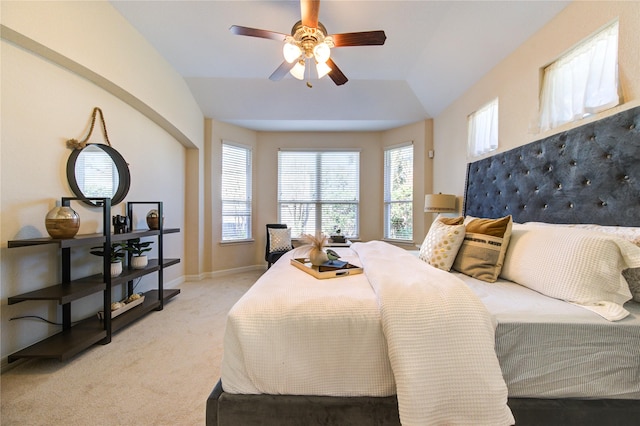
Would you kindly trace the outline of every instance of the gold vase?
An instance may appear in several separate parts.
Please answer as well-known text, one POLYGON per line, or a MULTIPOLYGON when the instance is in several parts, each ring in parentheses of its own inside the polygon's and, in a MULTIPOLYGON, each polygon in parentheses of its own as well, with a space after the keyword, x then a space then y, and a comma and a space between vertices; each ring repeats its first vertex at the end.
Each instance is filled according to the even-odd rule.
POLYGON ((46 230, 53 239, 64 239, 73 238, 78 232, 80 225, 80 219, 78 214, 69 206, 61 206, 53 208, 46 216, 45 223, 46 230))
POLYGON ((160 227, 160 219, 158 211, 154 209, 154 210, 149 211, 146 217, 146 221, 148 226, 150 230, 158 230, 160 227))
POLYGON ((317 266, 321 265, 325 263, 329 260, 327 254, 322 250, 320 250, 314 247, 310 250, 309 254, 309 258, 312 264, 312 265, 317 266))

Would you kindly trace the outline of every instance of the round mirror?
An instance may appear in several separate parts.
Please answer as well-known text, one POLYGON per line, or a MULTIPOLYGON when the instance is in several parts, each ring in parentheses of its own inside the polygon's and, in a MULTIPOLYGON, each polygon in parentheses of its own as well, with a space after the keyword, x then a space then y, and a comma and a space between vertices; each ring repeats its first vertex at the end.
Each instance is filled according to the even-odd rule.
MULTIPOLYGON (((101 198, 111 198, 111 204, 115 205, 121 202, 128 193, 130 182, 130 176, 128 166, 123 157, 114 149, 108 145, 98 144, 88 144, 81 150, 73 149, 67 163, 67 178, 72 190, 77 197, 84 198, 90 197, 101 198)), ((91 205, 97 205, 89 200, 83 200, 91 205)))

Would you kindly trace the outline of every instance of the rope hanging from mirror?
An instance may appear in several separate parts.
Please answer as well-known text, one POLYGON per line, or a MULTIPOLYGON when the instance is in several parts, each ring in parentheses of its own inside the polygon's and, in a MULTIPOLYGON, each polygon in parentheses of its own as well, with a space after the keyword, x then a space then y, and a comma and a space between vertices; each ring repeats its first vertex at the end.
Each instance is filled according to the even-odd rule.
POLYGON ((111 144, 109 140, 105 121, 104 116, 102 110, 98 107, 94 107, 92 114, 90 127, 88 135, 81 141, 79 142, 75 139, 70 139, 66 141, 67 147, 73 149, 81 150, 86 147, 88 141, 92 134, 94 127, 97 113, 99 113, 101 122, 102 123, 103 133, 107 145, 111 147, 111 144))

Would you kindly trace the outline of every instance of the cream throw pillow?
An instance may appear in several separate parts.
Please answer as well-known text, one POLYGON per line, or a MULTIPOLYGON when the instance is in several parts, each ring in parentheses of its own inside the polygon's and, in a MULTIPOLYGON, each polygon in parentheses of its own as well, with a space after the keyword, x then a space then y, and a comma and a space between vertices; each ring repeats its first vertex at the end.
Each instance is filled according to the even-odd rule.
POLYGON ((465 233, 465 227, 462 223, 462 218, 456 219, 442 218, 435 221, 432 225, 420 248, 419 258, 433 266, 446 271, 450 271, 458 251, 464 239, 465 233), (450 225, 446 223, 455 223, 459 223, 450 225))
MULTIPOLYGON (((631 242, 640 248, 640 227, 606 226, 591 224, 552 224, 541 222, 528 222, 523 225, 538 226, 550 226, 586 229, 612 235, 631 242)), ((622 274, 628 284, 634 301, 640 302, 640 268, 630 268, 622 271, 622 274)))
POLYGON ((588 230, 571 228, 522 225, 514 225, 510 244, 501 276, 507 279, 551 297, 571 302, 597 313, 610 321, 620 320, 629 314, 622 306, 632 297, 627 283, 621 274, 624 269, 640 267, 640 248, 628 241, 619 238, 588 230))
POLYGON ((502 218, 496 219, 466 218, 466 232, 465 237, 453 265, 453 269, 475 278, 488 282, 495 282, 500 274, 511 235, 512 223, 512 218, 510 215, 502 218))
POLYGON ((280 229, 276 228, 269 228, 270 245, 269 250, 270 253, 274 252, 287 251, 292 248, 291 239, 291 228, 284 228, 280 229))

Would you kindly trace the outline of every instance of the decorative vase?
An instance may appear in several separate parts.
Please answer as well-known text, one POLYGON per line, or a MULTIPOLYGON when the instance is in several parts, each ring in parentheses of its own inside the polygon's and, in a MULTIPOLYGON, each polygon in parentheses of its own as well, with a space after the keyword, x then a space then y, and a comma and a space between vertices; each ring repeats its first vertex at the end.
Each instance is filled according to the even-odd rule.
POLYGON ((45 227, 50 236, 55 239, 64 239, 73 238, 78 232, 80 225, 80 217, 70 206, 58 206, 49 211, 45 219, 45 227))
POLYGON ((147 266, 148 262, 148 258, 145 254, 140 256, 133 256, 131 259, 131 265, 133 269, 143 269, 147 266))
POLYGON ((314 248, 310 251, 309 256, 309 258, 313 266, 318 266, 323 264, 329 260, 327 255, 323 250, 319 250, 315 248, 314 248))
POLYGON ((155 230, 159 229, 160 221, 159 215, 158 211, 154 209, 154 210, 149 211, 146 217, 147 224, 150 230, 155 230))
POLYGON ((111 275, 112 277, 116 277, 120 275, 121 274, 123 269, 121 260, 117 262, 112 262, 111 265, 111 275))

